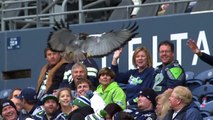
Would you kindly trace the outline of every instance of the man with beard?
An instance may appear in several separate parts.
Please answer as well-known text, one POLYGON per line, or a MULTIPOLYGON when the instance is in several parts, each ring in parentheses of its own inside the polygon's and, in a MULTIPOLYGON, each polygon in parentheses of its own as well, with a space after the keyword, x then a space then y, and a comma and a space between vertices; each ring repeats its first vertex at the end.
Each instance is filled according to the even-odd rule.
POLYGON ((60 110, 59 111, 58 99, 57 97, 51 94, 46 94, 43 98, 42 96, 43 108, 44 106, 44 111, 42 111, 36 114, 34 117, 35 120, 65 120, 67 119, 63 116, 63 112, 62 114, 60 110))
POLYGON ((159 45, 158 47, 160 59, 162 63, 161 65, 157 66, 157 68, 155 68, 153 79, 154 79, 154 83, 153 88, 158 94, 162 93, 169 88, 173 88, 179 85, 184 85, 185 83, 185 74, 184 70, 180 64, 179 64, 177 60, 174 59, 174 44, 169 41, 162 41, 159 45))

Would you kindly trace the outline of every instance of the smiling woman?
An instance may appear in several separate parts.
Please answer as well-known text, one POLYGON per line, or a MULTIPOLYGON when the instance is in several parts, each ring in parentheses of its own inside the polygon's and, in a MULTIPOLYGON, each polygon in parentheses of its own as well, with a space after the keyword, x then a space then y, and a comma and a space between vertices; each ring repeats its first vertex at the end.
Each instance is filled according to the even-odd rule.
POLYGON ((61 88, 58 93, 57 99, 58 98, 62 113, 63 112, 65 116, 65 117, 69 115, 69 113, 73 112, 72 111, 71 100, 72 102, 73 98, 71 94, 71 90, 68 88, 61 88))
POLYGON ((125 109, 126 107, 126 95, 122 89, 118 86, 117 82, 114 82, 113 79, 115 78, 115 74, 111 69, 104 67, 106 68, 102 68, 99 72, 98 77, 100 84, 97 88, 96 91, 96 93, 97 91, 105 102, 107 104, 111 103, 115 103, 119 105, 122 109, 125 109))
POLYGON ((115 82, 116 80, 117 82, 127 84, 125 88, 125 92, 127 96, 127 103, 130 105, 136 105, 137 101, 138 94, 137 93, 144 88, 150 87, 151 88, 153 83, 152 79, 152 75, 154 71, 153 67, 152 66, 152 59, 151 57, 148 49, 144 47, 140 47, 136 48, 133 54, 132 61, 133 66, 134 64, 135 69, 129 70, 126 72, 121 73, 119 70, 118 59, 120 58, 122 51, 122 49, 115 51, 113 56, 111 68, 116 74, 115 82))

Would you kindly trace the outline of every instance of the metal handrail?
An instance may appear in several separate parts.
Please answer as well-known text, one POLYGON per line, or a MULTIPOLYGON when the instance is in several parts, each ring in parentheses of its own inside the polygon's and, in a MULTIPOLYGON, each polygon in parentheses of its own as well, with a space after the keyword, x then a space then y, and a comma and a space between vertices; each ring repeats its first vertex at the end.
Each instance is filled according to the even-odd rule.
POLYGON ((6 4, 19 3, 30 2, 37 1, 35 0, 19 0, 17 1, 2 1, 1 0, 2 4, 6 4))
MULTIPOLYGON (((46 8, 39 13, 41 14, 32 15, 11 17, 5 18, 4 17, 2 18, 1 19, 2 26, 5 26, 4 25, 5 21, 15 20, 26 19, 33 19, 28 24, 23 27, 24 28, 26 28, 31 24, 36 22, 32 22, 34 21, 38 21, 40 18, 45 17, 55 16, 59 15, 76 14, 80 14, 90 12, 104 11, 118 9, 126 9, 127 11, 131 8, 138 7, 150 6, 154 5, 167 4, 177 3, 184 2, 191 2, 195 0, 186 0, 176 1, 158 2, 146 4, 136 5, 119 6, 113 7, 100 8, 86 9, 88 8, 95 4, 93 3, 83 6, 82 7, 80 10, 70 11, 63 12, 51 13, 45 13, 53 7, 54 7, 59 0, 55 0, 46 8)), ((0 12, 2 13, 7 11, 31 9, 37 8, 33 6, 31 7, 26 7, 10 9, 4 9, 0 12)), ((19 2, 19 3, 24 1, 24 2, 28 1, 26 2, 36 1, 34 0, 24 0, 20 1, 10 1, 4 2, 3 0, 2 4, 11 3, 19 2)), ((96 2, 98 3, 102 2, 105 0, 100 0, 96 2)), ((3 32, 5 30, 4 27, 1 28, 3 32)), ((80 22, 82 18, 80 19, 79 17, 79 23, 82 23, 80 22)), ((42 21, 41 23, 37 23, 38 24, 42 24, 42 21)), ((38 3, 39 0, 37 0, 38 3)), ((78 0, 80 1, 82 0, 78 0)))
POLYGON ((13 9, 5 9, 1 10, 4 12, 8 12, 16 10, 21 10, 32 9, 36 9, 38 7, 34 6, 31 6, 33 7, 25 7, 13 9))

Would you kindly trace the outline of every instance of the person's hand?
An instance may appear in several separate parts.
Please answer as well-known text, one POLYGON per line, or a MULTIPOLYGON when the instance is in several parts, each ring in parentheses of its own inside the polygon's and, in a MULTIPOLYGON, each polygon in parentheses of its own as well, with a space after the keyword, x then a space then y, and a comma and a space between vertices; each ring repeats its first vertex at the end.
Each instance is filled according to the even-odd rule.
POLYGON ((190 39, 187 41, 187 46, 190 47, 193 52, 194 53, 198 55, 201 53, 200 49, 198 48, 194 40, 190 39))
POLYGON ((120 56, 122 52, 122 48, 120 48, 114 52, 112 61, 112 65, 117 65, 117 61, 120 56))
POLYGON ((162 6, 161 4, 161 9, 164 10, 166 10, 169 6, 171 4, 163 4, 162 6))
POLYGON ((120 56, 122 52, 122 48, 119 48, 119 49, 115 51, 113 55, 113 59, 118 59, 120 56))

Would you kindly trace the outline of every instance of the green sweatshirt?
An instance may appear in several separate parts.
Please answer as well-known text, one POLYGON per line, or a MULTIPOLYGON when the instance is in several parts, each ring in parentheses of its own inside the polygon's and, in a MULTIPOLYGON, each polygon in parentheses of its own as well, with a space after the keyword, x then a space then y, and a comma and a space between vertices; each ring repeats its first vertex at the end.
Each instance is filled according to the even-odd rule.
POLYGON ((97 88, 96 91, 96 93, 97 91, 106 103, 107 104, 111 103, 115 103, 119 105, 122 109, 126 109, 126 95, 122 89, 118 86, 117 82, 112 82, 112 84, 111 82, 103 92, 103 85, 100 84, 97 88))

